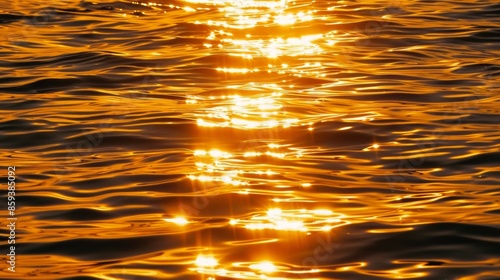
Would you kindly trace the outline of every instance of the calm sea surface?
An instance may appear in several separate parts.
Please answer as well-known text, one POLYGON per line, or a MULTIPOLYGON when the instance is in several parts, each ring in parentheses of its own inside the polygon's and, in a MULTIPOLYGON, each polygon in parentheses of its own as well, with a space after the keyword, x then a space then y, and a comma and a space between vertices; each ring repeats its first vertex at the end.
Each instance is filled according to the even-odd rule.
POLYGON ((11 1, 0 3, 0 131, 2 267, 0 279, 80 280, 237 279, 500 279, 500 4, 495 1, 472 0, 450 1, 368 0, 328 1, 186 0, 153 2, 49 0, 11 1), (7 270, 9 219, 15 216, 15 272, 7 270), (7 167, 15 166, 15 213, 7 212, 7 167))

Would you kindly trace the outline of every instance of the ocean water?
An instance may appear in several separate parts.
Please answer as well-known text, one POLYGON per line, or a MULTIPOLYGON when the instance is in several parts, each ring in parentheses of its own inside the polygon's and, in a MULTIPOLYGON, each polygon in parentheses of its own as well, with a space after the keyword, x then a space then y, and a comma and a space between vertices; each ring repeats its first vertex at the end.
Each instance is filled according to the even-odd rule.
POLYGON ((17 1, 0 2, 0 124, 2 269, 0 279, 82 280, 237 279, 500 279, 500 4, 495 1, 472 0, 452 1, 362 0, 336 1, 166 0, 158 2, 48 0, 17 1), (7 211, 9 167, 15 167, 15 212, 7 211), (15 218, 15 272, 9 270, 10 235, 9 218, 15 218))

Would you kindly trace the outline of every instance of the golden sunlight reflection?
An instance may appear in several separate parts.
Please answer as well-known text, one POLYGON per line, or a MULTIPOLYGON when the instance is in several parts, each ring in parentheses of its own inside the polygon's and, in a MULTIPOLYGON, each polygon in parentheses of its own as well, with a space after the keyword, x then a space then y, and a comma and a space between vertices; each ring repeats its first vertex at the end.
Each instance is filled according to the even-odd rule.
POLYGON ((218 265, 218 261, 212 256, 199 255, 196 259, 195 261, 195 265, 201 268, 212 267, 214 267, 218 265))
POLYGON ((246 185, 248 184, 248 182, 241 180, 239 175, 244 171, 232 168, 226 163, 222 162, 221 159, 228 159, 233 157, 230 153, 214 149, 207 151, 203 150, 196 150, 194 153, 196 160, 195 164, 197 168, 202 174, 196 175, 192 174, 187 176, 188 178, 195 181, 208 182, 221 182, 235 186, 246 185))
MULTIPOLYGON (((310 187, 312 184, 306 181, 288 181, 276 180, 280 175, 279 166, 268 160, 294 161, 300 158, 303 158, 314 152, 308 149, 300 148, 294 148, 290 144, 275 142, 278 139, 261 139, 258 141, 252 141, 251 145, 238 148, 238 149, 231 152, 215 148, 211 149, 197 149, 192 152, 196 171, 185 174, 186 176, 193 181, 208 183, 209 182, 216 182, 234 186, 265 185, 277 188, 310 187)), ((237 189, 236 192, 242 194, 248 194, 251 192, 247 189, 237 189)), ((313 151, 318 152, 318 148, 313 151)))
MULTIPOLYGON (((251 163, 258 162, 261 157, 275 158, 278 159, 297 158, 303 156, 303 152, 294 150, 285 145, 281 145, 272 143, 260 147, 261 151, 251 150, 253 151, 242 151, 232 154, 228 152, 217 149, 205 150, 195 150, 193 153, 197 172, 193 174, 188 174, 187 177, 193 181, 208 182, 219 182, 234 186, 245 186, 251 183, 265 182, 270 177, 279 173, 272 170, 270 165, 266 168, 257 168, 251 163), (258 176, 263 177, 260 181, 258 176)), ((307 187, 312 185, 309 183, 297 183, 296 185, 307 187)), ((238 192, 248 194, 248 190, 241 190, 238 192)), ((279 184, 274 187, 284 187, 279 184)))
POLYGON ((254 270, 259 271, 266 273, 271 273, 276 271, 277 270, 275 265, 272 262, 268 261, 264 261, 259 263, 250 265, 249 268, 250 268, 254 270))
POLYGON ((164 219, 164 221, 177 224, 178 225, 182 225, 180 226, 188 224, 189 222, 186 218, 179 216, 177 217, 176 217, 168 219, 164 219))
POLYGON ((257 57, 277 58, 283 56, 305 56, 322 54, 323 50, 315 41, 325 38, 325 35, 321 34, 303 35, 299 37, 288 37, 284 38, 280 37, 267 39, 254 39, 250 38, 240 39, 229 38, 231 34, 225 33, 223 37, 213 32, 208 38, 209 42, 204 45, 209 48, 214 47, 223 48, 233 56, 239 56, 247 59, 251 59, 257 57))
POLYGON ((184 1, 189 3, 204 4, 208 4, 216 6, 224 6, 244 8, 258 7, 262 7, 271 9, 278 8, 282 8, 286 7, 287 0, 249 0, 241 1, 243 0, 186 0, 184 1))
MULTIPOLYGON (((265 67, 257 68, 259 67, 249 68, 236 68, 220 67, 216 68, 216 71, 224 73, 233 74, 237 74, 260 73, 258 72, 266 73, 289 74, 287 75, 298 77, 310 77, 321 78, 326 76, 325 69, 322 63, 318 62, 310 63, 312 62, 306 62, 301 65, 297 65, 293 67, 285 63, 277 64, 270 63, 265 67)), ((194 104, 196 101, 190 99, 188 103, 194 104)), ((289 85, 290 90, 294 88, 294 85, 289 85)))
POLYGON ((330 210, 324 209, 319 209, 309 210, 305 209, 293 210, 283 210, 279 208, 268 209, 267 213, 259 213, 247 218, 233 219, 228 223, 233 226, 238 226, 253 230, 259 230, 268 229, 286 231, 299 231, 303 232, 320 231, 329 231, 333 228, 346 224, 347 222, 343 220, 344 215, 335 213, 330 210))
MULTIPOLYGON (((258 26, 265 26, 269 28, 282 27, 282 28, 299 23, 322 19, 316 16, 314 10, 287 11, 288 5, 287 1, 222 1, 188 0, 188 3, 209 5, 214 6, 220 11, 224 13, 224 18, 217 20, 196 21, 195 24, 211 26, 217 28, 208 35, 205 47, 209 48, 224 49, 230 56, 240 56, 249 59, 257 57, 277 58, 283 56, 307 56, 320 54, 324 51, 316 41, 322 40, 324 45, 333 45, 336 41, 335 34, 325 33, 316 34, 296 35, 286 31, 287 36, 280 36, 265 39, 260 36, 254 36, 252 29, 258 26), (243 30, 248 30, 247 34, 239 34, 243 30)), ((270 35, 278 33, 270 31, 270 35)))
MULTIPOLYGON (((318 278, 320 272, 329 270, 328 268, 308 267, 306 266, 300 267, 268 260, 264 259, 259 261, 243 262, 221 263, 211 256, 198 256, 195 262, 195 266, 188 270, 195 271, 207 277, 207 279, 216 279, 217 276, 224 278, 235 279, 267 279, 271 280, 300 279, 325 279, 323 278, 318 278)), ((361 268, 366 267, 366 263, 360 262, 356 263, 348 263, 338 267, 334 270, 341 271, 357 271, 361 268)), ((402 270, 395 271, 393 279, 397 279, 396 275, 409 276, 410 274, 402 270)))
POLYGON ((195 262, 196 268, 190 268, 191 271, 195 271, 201 274, 206 275, 211 279, 215 279, 216 276, 233 278, 234 279, 289 279, 277 275, 290 274, 297 274, 307 272, 317 272, 318 270, 314 270, 307 271, 301 270, 282 264, 278 265, 271 261, 267 260, 256 262, 235 262, 228 264, 219 264, 216 258, 204 256, 198 256, 195 262))
POLYGON ((291 126, 298 125, 299 121, 297 118, 289 117, 286 111, 282 111, 281 97, 282 93, 274 92, 270 94, 256 97, 246 97, 238 95, 224 95, 216 97, 212 96, 208 98, 194 97, 189 98, 186 103, 191 104, 206 103, 216 105, 197 115, 197 123, 199 126, 212 127, 230 127, 244 129, 271 128, 280 127, 286 128, 291 126))
POLYGON ((198 21, 197 24, 205 24, 211 26, 218 26, 228 28, 241 29, 252 28, 260 24, 272 24, 272 23, 284 26, 295 24, 299 22, 306 22, 314 19, 314 10, 293 12, 285 11, 288 6, 287 1, 257 1, 247 0, 243 1, 239 0, 212 1, 204 0, 187 0, 186 2, 194 4, 203 4, 205 5, 216 6, 218 10, 225 13, 225 20, 209 20, 204 22, 198 21))

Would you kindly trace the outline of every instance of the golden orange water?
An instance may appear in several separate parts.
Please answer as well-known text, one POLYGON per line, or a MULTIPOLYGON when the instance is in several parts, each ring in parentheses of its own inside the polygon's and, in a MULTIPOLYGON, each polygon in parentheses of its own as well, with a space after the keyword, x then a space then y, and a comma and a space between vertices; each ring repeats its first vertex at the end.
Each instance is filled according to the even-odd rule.
POLYGON ((442 4, 417 1, 287 1, 197 0, 146 2, 12 1, 0 5, 3 33, 0 92, 2 120, 2 166, 17 166, 17 272, 0 271, 0 279, 126 279, 500 279, 499 237, 500 149, 498 77, 500 48, 496 39, 500 22, 492 16, 500 7, 472 0, 442 4))

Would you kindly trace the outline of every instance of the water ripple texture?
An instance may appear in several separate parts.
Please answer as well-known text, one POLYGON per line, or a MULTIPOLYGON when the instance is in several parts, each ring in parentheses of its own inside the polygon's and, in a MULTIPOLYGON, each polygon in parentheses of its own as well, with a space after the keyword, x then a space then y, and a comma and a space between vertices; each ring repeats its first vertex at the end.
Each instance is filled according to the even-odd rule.
MULTIPOLYGON (((8 166, 16 166, 15 272, 9 270, 11 244, 1 243, 2 279, 83 280, 236 279, 500 279, 500 5, 494 1, 469 0, 455 1, 362 0, 351 1, 301 0, 168 0, 150 1, 17 0, 0 2, 0 144, 2 200, 8 202, 8 166)), ((4 241, 11 235, 6 204, 2 203, 1 233, 4 241)))

